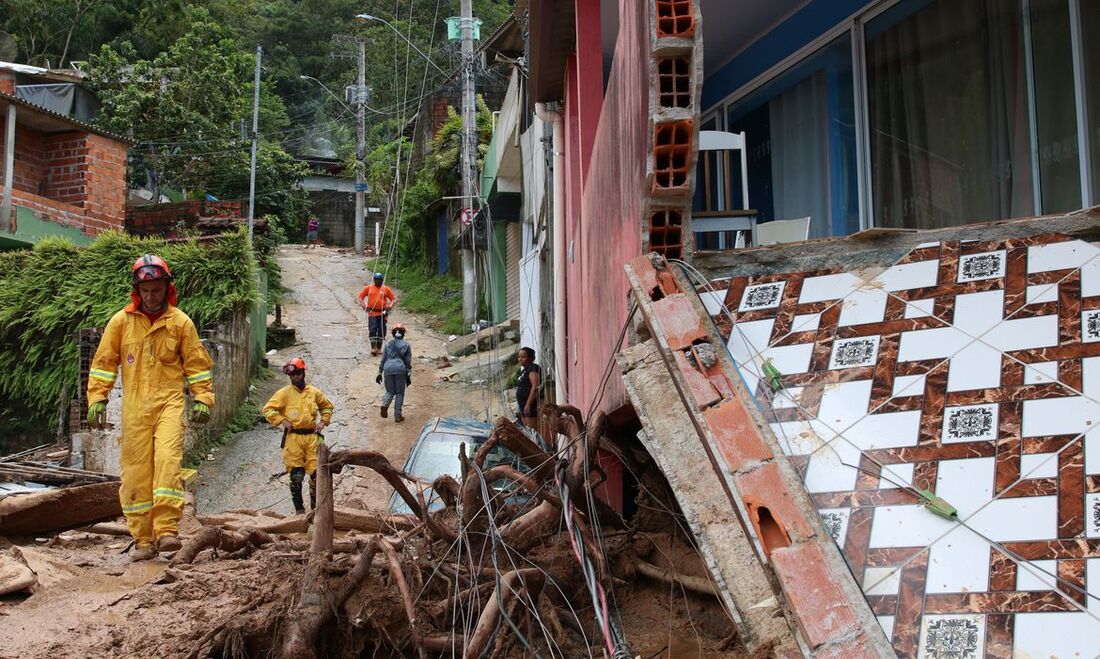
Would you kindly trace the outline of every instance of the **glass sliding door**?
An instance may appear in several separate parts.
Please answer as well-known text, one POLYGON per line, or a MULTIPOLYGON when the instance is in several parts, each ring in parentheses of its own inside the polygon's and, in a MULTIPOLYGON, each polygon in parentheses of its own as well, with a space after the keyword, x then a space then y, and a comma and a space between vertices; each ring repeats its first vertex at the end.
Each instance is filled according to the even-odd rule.
POLYGON ((1091 179, 1094 204, 1100 197, 1100 37, 1100 3, 1096 0, 1080 0, 1081 28, 1083 49, 1084 77, 1088 125, 1088 141, 1091 158, 1091 179))
POLYGON ((810 238, 843 235, 859 230, 851 42, 850 35, 845 35, 809 56, 801 62, 729 107, 725 130, 746 133, 750 206, 758 211, 758 222, 810 217, 810 238))
POLYGON ((1068 0, 1028 0, 1030 12, 1030 31, 1037 144, 1037 156, 1042 213, 1055 213, 1079 209, 1081 205, 1081 188, 1079 148, 1075 103, 1073 61, 1068 0))
POLYGON ((1031 126, 1028 103, 1021 0, 907 0, 869 21, 865 31, 873 213, 877 227, 933 228, 991 219, 1031 215, 1035 211, 1031 156, 1031 126))

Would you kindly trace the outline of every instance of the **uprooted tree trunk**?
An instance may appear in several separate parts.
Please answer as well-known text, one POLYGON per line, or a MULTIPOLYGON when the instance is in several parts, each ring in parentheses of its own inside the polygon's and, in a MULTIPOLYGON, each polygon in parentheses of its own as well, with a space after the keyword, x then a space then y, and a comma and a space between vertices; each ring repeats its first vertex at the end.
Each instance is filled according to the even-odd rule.
MULTIPOLYGON (((577 408, 545 406, 542 425, 551 431, 551 452, 512 422, 501 418, 488 440, 469 460, 463 456, 463 479, 442 476, 430 484, 443 508, 428 509, 422 484, 398 469, 379 453, 363 450, 330 450, 322 445, 318 450, 317 507, 312 516, 268 520, 262 528, 246 525, 250 515, 229 516, 220 522, 237 530, 208 525, 186 543, 174 563, 191 563, 204 548, 231 553, 268 546, 282 552, 303 546, 300 541, 274 540, 266 530, 295 533, 310 522, 312 536, 297 594, 288 609, 276 652, 281 657, 302 658, 337 652, 333 644, 348 642, 347 628, 339 635, 333 634, 336 623, 360 630, 374 645, 399 654, 461 654, 465 657, 507 653, 508 645, 548 625, 565 635, 557 609, 565 593, 586 592, 573 559, 539 563, 528 555, 540 546, 567 547, 558 534, 564 508, 559 487, 569 487, 572 521, 602 578, 609 570, 587 530, 597 510, 589 510, 590 491, 599 480, 594 451, 599 439, 587 433, 577 408), (366 467, 380 474, 410 508, 412 515, 389 515, 333 507, 332 476, 348 466, 366 467), (334 528, 374 532, 374 536, 339 543, 341 552, 359 552, 353 564, 345 558, 334 561, 334 528), (521 470, 509 465, 484 466, 492 446, 505 446, 524 464, 521 470), (530 503, 517 504, 512 490, 529 492, 530 503), (492 556, 492 567, 477 562, 492 556), (496 489, 501 482, 509 483, 506 492, 496 489), (554 589, 545 588, 548 579, 554 579, 554 589)), ((567 617, 572 629, 581 629, 581 624, 567 617)))

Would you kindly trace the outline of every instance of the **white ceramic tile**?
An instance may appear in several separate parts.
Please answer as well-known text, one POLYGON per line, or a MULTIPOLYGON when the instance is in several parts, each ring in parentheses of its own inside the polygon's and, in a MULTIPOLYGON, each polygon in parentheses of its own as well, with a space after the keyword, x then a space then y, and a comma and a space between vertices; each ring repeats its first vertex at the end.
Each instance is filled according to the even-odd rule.
POLYGON ((1086 433, 1083 439, 1084 443, 1085 461, 1085 470, 1086 474, 1100 474, 1100 432, 1095 432, 1095 428, 1091 431, 1086 433))
POLYGON ((1066 241, 1033 246, 1029 247, 1027 256, 1028 272, 1032 273, 1075 268, 1079 268, 1091 259, 1100 254, 1100 250, 1090 244, 1077 240, 1066 241))
POLYGON ((1081 312, 1081 330, 1082 342, 1089 343, 1100 341, 1100 309, 1094 309, 1090 310, 1085 310, 1081 312))
POLYGON ((911 375, 895 376, 891 397, 898 397, 919 396, 924 394, 926 374, 920 374, 916 375, 911 375))
POLYGON ((896 567, 867 567, 864 572, 863 587, 865 595, 898 595, 900 588, 900 579, 902 570, 896 567))
POLYGON ((950 392, 995 388, 1000 386, 1002 371, 1002 352, 980 341, 973 341, 964 348, 951 356, 946 390, 950 392))
POLYGON ((872 528, 868 546, 872 548, 885 547, 907 547, 926 546, 949 531, 958 527, 956 523, 937 516, 929 512, 923 505, 880 506, 874 509, 872 528))
POLYGON ((738 309, 742 312, 776 308, 781 304, 786 281, 780 281, 747 286, 744 291, 738 309))
POLYGON ((760 359, 759 353, 767 348, 769 339, 775 322, 774 318, 755 321, 734 323, 727 345, 731 356, 735 362, 749 392, 755 392, 757 383, 762 376, 758 363, 760 359))
POLYGON ((877 619, 887 639, 892 639, 895 616, 876 616, 877 619))
POLYGON ((848 295, 841 303, 841 310, 838 320, 838 326, 848 326, 872 323, 878 323, 884 320, 886 306, 889 296, 885 291, 876 288, 864 287, 848 295))
POLYGON ((1100 421, 1100 404, 1083 396, 1067 396, 1059 398, 1024 400, 1022 406, 1022 436, 1029 437, 1056 435, 1075 435, 1088 431, 1100 421))
POLYGON ((1038 591, 1051 590, 1058 582, 1053 575, 1057 575, 1057 560, 1034 560, 1032 561, 1023 561, 1018 565, 1016 589, 1020 591, 1038 591))
POLYGON ((985 629, 985 619, 984 615, 960 614, 944 614, 942 615, 925 615, 922 619, 918 656, 922 659, 980 659, 984 657, 985 629))
POLYGON ((1025 479, 1046 478, 1056 478, 1058 474, 1058 461, 1056 453, 1038 453, 1036 454, 1025 454, 1021 456, 1020 470, 1021 478, 1025 479))
POLYGON ((872 284, 880 287, 884 290, 892 292, 897 291, 933 287, 937 284, 939 268, 939 260, 928 260, 918 262, 895 265, 882 272, 872 280, 872 284))
POLYGON ((793 421, 789 422, 775 423, 769 424, 787 455, 810 455, 825 445, 825 441, 818 433, 810 422, 802 421, 793 421))
POLYGON ((879 487, 882 489, 890 489, 913 484, 913 478, 915 465, 911 463, 882 465, 879 487))
POLYGON ((1042 284, 1027 286, 1026 291, 1026 304, 1034 304, 1048 302, 1055 302, 1058 298, 1058 284, 1042 284))
POLYGON ((932 242, 926 242, 918 244, 914 249, 919 249, 937 246, 941 245, 936 240, 932 242))
POLYGON ((845 442, 836 442, 819 449, 812 454, 808 463, 804 481, 808 492, 813 493, 851 490, 854 486, 859 471, 846 465, 858 464, 861 452, 845 442))
POLYGON ((962 526, 958 526, 933 544, 928 551, 928 567, 925 593, 938 593, 979 592, 987 589, 988 585, 990 551, 991 545, 979 535, 962 526))
POLYGON ((992 499, 994 483, 994 458, 974 458, 940 461, 938 466, 935 493, 958 509, 960 519, 965 519, 992 499))
POLYGON ((960 283, 1004 277, 1006 269, 1006 251, 1002 250, 960 256, 957 281, 960 283))
POLYGON ((1057 496, 1039 496, 1037 497, 1011 497, 994 500, 971 516, 965 517, 960 507, 960 516, 970 527, 997 542, 1011 542, 1048 539, 1057 537, 1057 496))
POLYGON ((771 404, 772 408, 779 409, 797 408, 799 405, 799 400, 804 390, 804 387, 789 387, 784 389, 772 399, 771 404))
POLYGON ((864 284, 861 279, 850 273, 841 273, 804 278, 799 297, 799 303, 807 303, 841 299, 864 284))
POLYGON ((1085 495, 1085 505, 1086 537, 1100 537, 1100 493, 1089 493, 1085 495))
POLYGON ((1042 362, 1024 365, 1024 384, 1039 384, 1057 381, 1058 377, 1058 362, 1054 361, 1042 362))
POLYGON ((926 317, 933 314, 935 299, 931 298, 907 301, 904 316, 906 318, 913 318, 926 317))
POLYGON ((726 291, 705 291, 698 294, 703 303, 709 315, 714 316, 721 313, 724 306, 724 302, 726 291))
POLYGON ((875 335, 873 336, 847 338, 834 341, 829 366, 831 370, 870 366, 874 365, 876 360, 880 337, 875 335))
POLYGON ((791 333, 797 332, 810 331, 819 329, 821 313, 815 313, 813 314, 807 314, 795 315, 792 320, 791 333))
POLYGON ((845 540, 851 510, 847 508, 835 508, 833 509, 820 509, 819 513, 821 517, 824 529, 837 544, 843 547, 845 540))
MULTIPOLYGON (((1085 658, 1094 659, 1098 653, 1098 639, 1100 639, 1100 622, 1092 614, 1074 611, 1055 613, 1018 613, 1014 617, 1013 657, 1024 658, 1085 658)), ((1090 606, 1095 605, 1090 600, 1090 606)))
POLYGON ((1081 282, 1081 297, 1090 297, 1100 295, 1100 258, 1092 258, 1080 268, 1081 282))
POLYGON ((945 407, 941 433, 941 442, 945 444, 975 441, 986 441, 998 439, 998 404, 985 404, 953 407, 945 407))

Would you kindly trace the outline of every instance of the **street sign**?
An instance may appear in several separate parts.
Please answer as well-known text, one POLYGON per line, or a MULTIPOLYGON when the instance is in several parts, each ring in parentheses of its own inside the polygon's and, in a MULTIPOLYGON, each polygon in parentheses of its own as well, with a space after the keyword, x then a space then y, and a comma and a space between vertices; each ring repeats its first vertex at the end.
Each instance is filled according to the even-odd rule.
POLYGON ((463 226, 469 226, 472 224, 474 216, 474 210, 470 208, 462 208, 460 215, 461 222, 463 226))
POLYGON ((369 192, 369 184, 365 182, 363 183, 355 183, 355 191, 369 192))

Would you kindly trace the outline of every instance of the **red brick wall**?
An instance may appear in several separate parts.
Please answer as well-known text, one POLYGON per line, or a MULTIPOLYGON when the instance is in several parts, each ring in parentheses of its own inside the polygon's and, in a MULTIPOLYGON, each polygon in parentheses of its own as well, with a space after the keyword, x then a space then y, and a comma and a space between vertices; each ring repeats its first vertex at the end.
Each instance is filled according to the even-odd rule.
MULTIPOLYGON (((86 234, 95 235, 107 229, 124 229, 126 189, 125 175, 127 148, 125 144, 100 135, 79 131, 47 135, 22 125, 16 125, 14 184, 18 205, 29 208, 46 219, 81 229, 86 234)), ((4 122, 0 119, 0 152, 3 148, 4 122)))
POLYGON ((0 92, 14 95, 15 91, 15 79, 14 74, 10 71, 0 71, 0 92))
POLYGON ((154 235, 167 236, 176 234, 178 226, 192 228, 200 219, 221 217, 234 218, 241 218, 243 211, 242 201, 220 201, 216 202, 193 200, 178 203, 162 204, 127 209, 125 224, 127 232, 136 235, 154 235))

